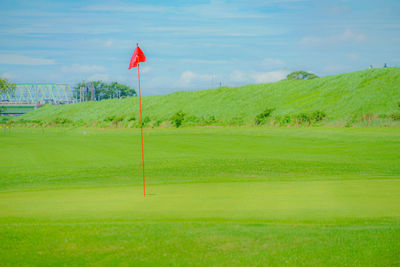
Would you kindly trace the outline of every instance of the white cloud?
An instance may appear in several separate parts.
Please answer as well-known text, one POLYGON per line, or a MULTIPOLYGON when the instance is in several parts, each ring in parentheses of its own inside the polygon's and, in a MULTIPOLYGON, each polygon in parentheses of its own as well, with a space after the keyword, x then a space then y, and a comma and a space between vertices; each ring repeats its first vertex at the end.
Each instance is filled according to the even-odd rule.
POLYGON ((38 58, 20 55, 14 54, 0 54, 0 64, 24 65, 49 65, 54 64, 57 62, 56 61, 52 59, 38 58))
POLYGON ((67 73, 77 73, 75 74, 84 73, 88 73, 105 72, 105 68, 103 66, 97 65, 87 65, 77 64, 73 64, 70 66, 63 66, 61 69, 62 72, 67 73))
POLYGON ((102 81, 106 82, 109 81, 109 75, 104 73, 97 73, 95 74, 94 74, 86 78, 88 79, 85 80, 90 81, 102 81))
POLYGON ((262 65, 268 67, 274 68, 283 66, 286 63, 283 60, 271 58, 266 58, 262 61, 262 65))
POLYGON ((252 74, 251 76, 253 80, 257 83, 267 83, 276 82, 285 79, 288 74, 288 72, 284 70, 278 70, 280 71, 265 72, 261 72, 252 74))
POLYGON ((143 73, 147 73, 151 71, 151 68, 147 66, 144 66, 140 68, 140 72, 143 73))
POLYGON ((235 71, 231 73, 229 77, 231 82, 235 84, 254 83, 267 83, 276 82, 285 79, 289 72, 285 70, 280 70, 268 72, 244 72, 236 70, 235 71))
POLYGON ((214 60, 202 59, 188 58, 185 58, 178 60, 185 63, 200 64, 226 64, 230 62, 227 60, 214 60))
POLYGON ((167 26, 147 27, 143 30, 151 32, 159 32, 160 34, 177 35, 197 36, 200 34, 205 34, 210 36, 214 36, 239 37, 253 37, 260 36, 277 35, 286 33, 287 29, 283 27, 279 27, 267 28, 263 26, 254 26, 250 27, 246 25, 238 26, 229 28, 213 25, 208 26, 183 26, 169 27, 167 26))
POLYGON ((213 0, 209 3, 185 6, 180 9, 181 12, 194 16, 199 16, 205 18, 231 19, 242 19, 244 18, 249 19, 253 19, 269 17, 265 13, 259 12, 258 9, 252 9, 255 11, 249 11, 245 5, 239 3, 231 2, 229 3, 225 1, 217 0, 213 0))
POLYGON ((338 64, 327 64, 322 70, 323 73, 328 74, 334 74, 347 72, 352 70, 351 66, 342 65, 338 64))
POLYGON ((14 79, 16 76, 15 74, 8 72, 4 72, 6 73, 2 73, 0 76, 1 77, 5 79, 10 80, 14 79))
POLYGON ((303 37, 300 41, 300 44, 306 46, 314 46, 325 45, 341 43, 360 43, 365 41, 366 39, 365 35, 361 33, 356 33, 350 30, 351 29, 346 29, 344 32, 338 35, 331 36, 325 37, 311 36, 307 36, 303 37))
POLYGON ((107 40, 104 44, 105 47, 111 47, 113 45, 113 41, 111 40, 107 40))
POLYGON ((357 60, 359 57, 357 54, 351 53, 347 55, 348 58, 352 60, 357 60))
POLYGON ((303 45, 307 46, 309 45, 313 45, 315 46, 320 45, 325 41, 322 38, 314 36, 305 36, 307 37, 303 37, 300 41, 300 44, 303 45))
POLYGON ((244 72, 237 70, 236 70, 232 72, 229 77, 231 82, 236 83, 243 83, 249 81, 249 76, 244 73, 244 72))
POLYGON ((186 71, 184 72, 183 72, 178 80, 175 84, 176 87, 185 87, 190 88, 194 86, 199 86, 200 83, 208 82, 212 80, 213 79, 213 75, 207 74, 198 74, 191 71, 186 71))
POLYGON ((82 10, 89 11, 112 12, 130 12, 128 13, 137 12, 135 13, 144 12, 165 12, 169 10, 171 10, 171 8, 165 6, 157 5, 138 5, 134 4, 128 5, 130 4, 122 5, 121 4, 115 5, 103 4, 100 4, 96 5, 90 5, 83 8, 82 9, 82 10))
POLYGON ((122 29, 118 28, 119 27, 100 25, 101 26, 87 25, 80 25, 72 24, 69 22, 63 24, 60 22, 56 23, 34 24, 27 26, 16 27, 11 28, 0 28, 0 33, 5 34, 13 34, 11 35, 20 34, 81 34, 86 34, 84 35, 93 34, 91 35, 105 34, 122 32, 122 29))
POLYGON ((362 42, 365 41, 365 36, 363 34, 357 33, 354 32, 348 29, 346 29, 344 33, 338 36, 338 39, 342 41, 362 42))

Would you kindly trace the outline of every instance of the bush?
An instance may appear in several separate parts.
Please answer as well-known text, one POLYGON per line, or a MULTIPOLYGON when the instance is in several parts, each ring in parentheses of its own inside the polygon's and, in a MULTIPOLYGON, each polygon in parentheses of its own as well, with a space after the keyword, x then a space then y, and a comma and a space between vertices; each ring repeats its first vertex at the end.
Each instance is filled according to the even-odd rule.
POLYGON ((124 120, 124 116, 120 115, 122 116, 113 116, 112 124, 115 124, 113 125, 118 126, 118 124, 124 120))
POLYGON ((85 122, 81 119, 79 120, 74 122, 73 125, 76 126, 80 127, 85 125, 85 122))
POLYGON ((244 125, 244 123, 245 123, 243 118, 241 117, 233 117, 228 123, 229 125, 233 125, 238 126, 244 125))
POLYGON ((116 122, 120 122, 124 120, 124 116, 120 115, 122 116, 114 117, 113 121, 116 122))
POLYGON ((287 124, 291 123, 291 116, 288 114, 287 114, 282 118, 281 123, 283 124, 287 124))
POLYGON ((171 121, 173 125, 177 128, 179 128, 182 124, 184 120, 185 114, 183 111, 179 111, 177 112, 171 117, 171 121))
POLYGON ((133 121, 137 120, 136 119, 135 115, 133 115, 127 119, 128 122, 133 121))
POLYGON ((161 120, 157 120, 157 122, 156 120, 152 126, 153 127, 159 127, 163 121, 161 120))
POLYGON ((310 125, 311 121, 311 116, 309 114, 305 113, 299 113, 296 117, 297 123, 301 124, 305 123, 309 123, 310 125))
POLYGON ((393 113, 390 115, 391 119, 396 121, 400 121, 400 112, 396 112, 394 113, 393 113))
POLYGON ((9 120, 9 118, 5 117, 0 117, 0 123, 4 124, 8 122, 9 120))
POLYGON ((193 126, 200 125, 202 122, 203 121, 199 118, 193 115, 189 115, 191 116, 186 116, 184 120, 185 120, 185 125, 189 126, 193 126))
POLYGON ((143 118, 142 124, 143 126, 148 125, 151 121, 150 117, 149 116, 145 116, 147 117, 143 118))
POLYGON ((322 111, 314 111, 311 115, 311 120, 314 122, 319 122, 323 120, 326 116, 326 113, 322 111))
POLYGON ((255 121, 256 125, 260 125, 265 123, 267 118, 269 117, 274 110, 275 109, 269 108, 266 109, 261 113, 256 116, 255 121))
POLYGON ((64 118, 56 117, 53 121, 53 123, 58 124, 65 124, 72 123, 72 120, 70 120, 66 118, 64 118))
POLYGON ((104 121, 107 122, 111 122, 115 120, 116 116, 109 116, 105 118, 104 121))
POLYGON ((323 121, 327 116, 325 112, 323 111, 313 111, 315 112, 307 113, 301 113, 292 115, 288 114, 282 117, 279 117, 279 116, 275 118, 275 123, 279 122, 280 125, 284 125, 293 123, 294 124, 306 124, 310 125, 313 123, 315 123, 323 121))

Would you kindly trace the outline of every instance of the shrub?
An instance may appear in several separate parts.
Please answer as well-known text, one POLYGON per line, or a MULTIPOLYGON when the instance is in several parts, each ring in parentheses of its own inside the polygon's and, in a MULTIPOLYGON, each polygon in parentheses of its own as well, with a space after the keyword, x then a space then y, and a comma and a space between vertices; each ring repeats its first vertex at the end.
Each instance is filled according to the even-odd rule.
POLYGON ((149 116, 145 116, 147 117, 143 118, 142 125, 144 126, 150 123, 151 121, 150 117, 149 116))
POLYGON ((393 113, 390 115, 391 119, 396 121, 400 121, 400 112, 396 112, 394 113, 393 113))
POLYGON ((210 116, 205 118, 204 121, 206 125, 208 125, 216 123, 216 119, 214 115, 210 115, 210 116))
POLYGON ((159 127, 163 121, 161 120, 157 120, 157 122, 156 120, 152 126, 153 127, 159 127))
POLYGON ((326 113, 322 111, 314 111, 311 115, 311 119, 313 122, 317 122, 321 121, 326 117, 326 113))
POLYGON ((369 122, 373 120, 374 116, 373 114, 368 113, 363 116, 362 121, 369 121, 369 122))
POLYGON ((227 123, 230 125, 234 125, 239 126, 244 125, 244 119, 241 117, 234 117, 227 123))
POLYGON ((300 124, 305 123, 309 123, 310 125, 311 121, 311 116, 309 114, 305 113, 299 113, 296 117, 297 122, 300 124))
POLYGON ((384 114, 380 114, 377 116, 381 119, 386 119, 390 117, 390 115, 384 114))
POLYGON ((113 116, 112 122, 115 126, 119 126, 117 125, 124 120, 124 116, 120 115, 122 116, 113 116))
POLYGON ((111 122, 115 120, 116 116, 109 116, 105 118, 104 121, 107 122, 111 122))
POLYGON ((76 126, 81 127, 79 126, 84 126, 85 124, 85 122, 81 119, 79 120, 74 122, 73 125, 76 126))
POLYGON ((287 124, 291 123, 291 116, 288 114, 287 114, 282 118, 281 123, 283 124, 287 124))
POLYGON ((128 122, 133 121, 137 120, 136 119, 135 115, 133 115, 127 119, 128 122))
POLYGON ((0 117, 0 123, 4 124, 8 122, 9 120, 9 118, 5 117, 0 117))
POLYGON ((265 123, 267 118, 269 117, 274 110, 275 109, 269 108, 266 109, 261 113, 256 116, 255 121, 256 125, 260 125, 265 123))
POLYGON ((72 121, 66 118, 64 118, 56 117, 53 121, 53 123, 58 124, 65 124, 72 123, 72 121))
POLYGON ((116 122, 120 122, 124 120, 124 116, 120 115, 122 116, 114 117, 113 121, 116 122))
POLYGON ((186 116, 185 119, 185 125, 192 126, 198 125, 202 123, 202 120, 199 118, 193 115, 189 115, 191 116, 186 116))
POLYGON ((184 120, 185 114, 183 111, 179 111, 177 112, 171 117, 171 121, 173 125, 177 128, 179 128, 182 124, 184 120))

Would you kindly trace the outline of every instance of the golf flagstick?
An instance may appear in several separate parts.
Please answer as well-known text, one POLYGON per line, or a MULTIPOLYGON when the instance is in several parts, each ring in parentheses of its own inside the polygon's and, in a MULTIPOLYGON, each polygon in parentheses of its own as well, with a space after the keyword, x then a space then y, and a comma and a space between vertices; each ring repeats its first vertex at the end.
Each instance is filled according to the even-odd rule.
POLYGON ((143 138, 143 131, 142 116, 141 99, 140 79, 140 71, 139 62, 138 65, 138 77, 139 99, 140 115, 141 133, 141 137, 142 155, 142 161, 143 179, 143 190, 144 196, 146 195, 145 190, 145 180, 144 163, 144 155, 143 138))
POLYGON ((143 130, 142 115, 141 98, 140 77, 140 71, 139 62, 144 62, 146 61, 146 57, 137 44, 137 46, 131 59, 130 66, 129 64, 129 69, 130 69, 137 66, 138 68, 138 78, 139 98, 140 116, 141 136, 141 140, 142 156, 142 160, 143 180, 143 188, 144 198, 146 194, 145 191, 145 181, 144 160, 144 156, 143 135, 143 130))

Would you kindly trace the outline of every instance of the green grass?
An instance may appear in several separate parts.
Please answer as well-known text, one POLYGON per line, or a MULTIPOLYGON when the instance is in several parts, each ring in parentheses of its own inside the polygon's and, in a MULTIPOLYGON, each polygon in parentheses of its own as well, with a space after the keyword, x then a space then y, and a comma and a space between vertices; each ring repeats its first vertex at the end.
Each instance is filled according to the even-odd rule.
POLYGON ((16 128, 1 132, 0 143, 2 150, 0 157, 0 265, 78 266, 82 265, 187 266, 253 266, 258 265, 281 266, 397 266, 400 262, 400 130, 391 128, 365 129, 309 128, 224 128, 145 129, 145 145, 147 194, 144 199, 141 184, 140 132, 136 129, 98 129, 54 128, 38 129, 16 128))
MULTIPOLYGON (((311 114, 316 111, 324 111, 328 117, 321 123, 344 126, 361 123, 361 126, 389 126, 393 124, 390 116, 399 111, 400 93, 400 68, 385 68, 368 70, 331 76, 310 80, 281 81, 275 83, 251 85, 235 88, 223 88, 190 92, 178 92, 166 95, 143 97, 143 103, 144 117, 148 117, 148 125, 167 124, 177 111, 182 110, 186 115, 183 124, 187 126, 212 124, 227 125, 253 125, 256 117, 267 108, 275 109, 270 119, 277 124, 281 123, 283 117, 287 115, 291 117, 291 124, 296 124, 296 116, 302 113, 311 114), (374 124, 370 121, 380 121, 374 124)), ((56 122, 66 118, 78 125, 88 125, 107 126, 112 123, 106 121, 113 117, 123 119, 118 125, 127 126, 138 125, 138 98, 131 98, 122 100, 109 100, 98 102, 90 102, 72 105, 52 106, 46 106, 24 115, 22 119, 29 121, 38 121, 46 123, 56 122), (134 117, 137 121, 127 121, 134 117)))

